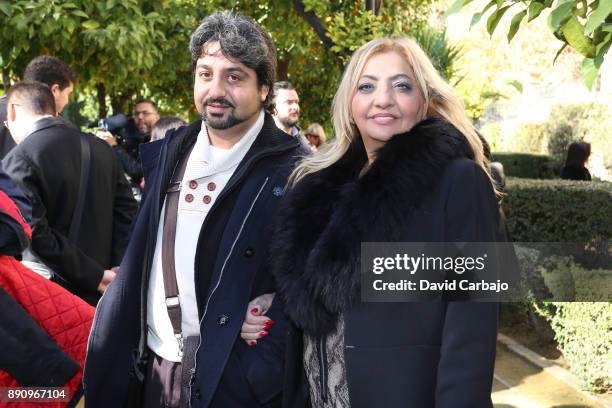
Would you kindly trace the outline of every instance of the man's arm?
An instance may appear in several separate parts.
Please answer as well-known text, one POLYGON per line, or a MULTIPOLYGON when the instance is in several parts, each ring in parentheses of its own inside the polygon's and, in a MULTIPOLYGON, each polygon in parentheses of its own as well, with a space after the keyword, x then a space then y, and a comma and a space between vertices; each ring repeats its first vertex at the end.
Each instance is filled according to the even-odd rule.
POLYGON ((8 195, 17 205, 23 217, 27 223, 31 222, 32 213, 32 209, 31 204, 29 199, 26 195, 11 179, 2 169, 2 162, 0 159, 0 189, 8 195))
POLYGON ((138 183, 142 180, 143 176, 142 166, 139 160, 134 159, 123 147, 119 145, 113 146, 113 151, 121 164, 123 170, 134 182, 138 183))
POLYGON ((32 251, 47 265, 62 278, 81 290, 95 292, 102 281, 105 269, 94 260, 85 254, 62 233, 50 226, 46 217, 47 209, 41 197, 40 177, 38 175, 40 171, 26 156, 22 155, 11 154, 4 159, 3 167, 6 172, 17 185, 26 193, 32 204, 32 251))

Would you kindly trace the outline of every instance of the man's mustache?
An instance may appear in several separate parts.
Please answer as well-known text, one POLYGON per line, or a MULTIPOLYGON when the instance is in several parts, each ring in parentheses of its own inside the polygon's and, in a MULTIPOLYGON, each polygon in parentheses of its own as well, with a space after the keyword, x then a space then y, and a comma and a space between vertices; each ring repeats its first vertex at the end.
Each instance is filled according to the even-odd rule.
POLYGON ((211 98, 208 98, 202 102, 204 107, 211 104, 219 105, 224 107, 235 108, 233 104, 226 99, 224 98, 219 98, 215 99, 211 98))

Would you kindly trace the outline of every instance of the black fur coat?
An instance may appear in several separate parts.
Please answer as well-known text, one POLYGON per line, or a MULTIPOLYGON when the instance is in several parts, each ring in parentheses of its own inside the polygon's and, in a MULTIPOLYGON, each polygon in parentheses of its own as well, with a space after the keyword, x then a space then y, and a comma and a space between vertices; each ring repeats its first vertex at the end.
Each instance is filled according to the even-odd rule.
POLYGON ((462 133, 449 123, 439 119, 426 119, 415 126, 408 132, 394 136, 378 152, 376 159, 363 175, 359 176, 367 161, 366 153, 361 139, 356 139, 343 157, 331 166, 301 180, 287 195, 276 222, 275 244, 272 251, 272 268, 277 280, 278 292, 285 304, 285 311, 297 326, 312 335, 323 335, 333 330, 339 314, 358 298, 360 279, 360 242, 400 241, 414 212, 434 190, 448 164, 458 158, 473 159, 473 151, 462 133))

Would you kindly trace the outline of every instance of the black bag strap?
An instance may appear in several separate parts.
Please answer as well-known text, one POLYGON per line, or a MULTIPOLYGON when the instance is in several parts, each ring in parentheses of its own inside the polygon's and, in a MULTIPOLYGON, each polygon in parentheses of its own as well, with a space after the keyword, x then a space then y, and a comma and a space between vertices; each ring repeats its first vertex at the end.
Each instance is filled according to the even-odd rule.
POLYGON ((175 265, 175 246, 177 219, 178 205, 183 178, 191 149, 178 161, 173 172, 170 183, 166 193, 166 197, 162 243, 162 265, 165 294, 165 301, 168 313, 173 329, 174 334, 178 341, 179 345, 179 355, 183 355, 182 319, 175 265))
POLYGON ((78 194, 77 193, 77 198, 68 235, 68 238, 71 242, 76 243, 78 239, 78 234, 81 223, 87 189, 91 164, 91 151, 89 143, 87 139, 89 136, 84 133, 80 133, 81 161, 81 170, 78 194))

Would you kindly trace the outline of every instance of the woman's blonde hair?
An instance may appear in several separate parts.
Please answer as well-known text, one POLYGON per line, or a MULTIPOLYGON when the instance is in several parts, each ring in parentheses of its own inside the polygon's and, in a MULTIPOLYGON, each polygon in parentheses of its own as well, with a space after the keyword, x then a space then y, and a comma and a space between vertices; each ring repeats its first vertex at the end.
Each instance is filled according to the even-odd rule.
POLYGON ((332 116, 335 140, 327 145, 317 154, 304 158, 296 167, 290 176, 288 184, 289 188, 306 176, 326 168, 336 162, 345 154, 353 140, 361 136, 351 116, 351 102, 356 90, 358 82, 366 64, 372 56, 387 52, 395 52, 404 57, 413 70, 413 74, 424 101, 425 117, 438 117, 444 119, 453 125, 464 134, 474 153, 474 160, 490 176, 486 158, 484 157, 482 141, 466 115, 463 105, 451 86, 439 75, 427 56, 416 42, 410 38, 384 38, 373 40, 365 44, 354 53, 346 68, 333 101, 332 116))

